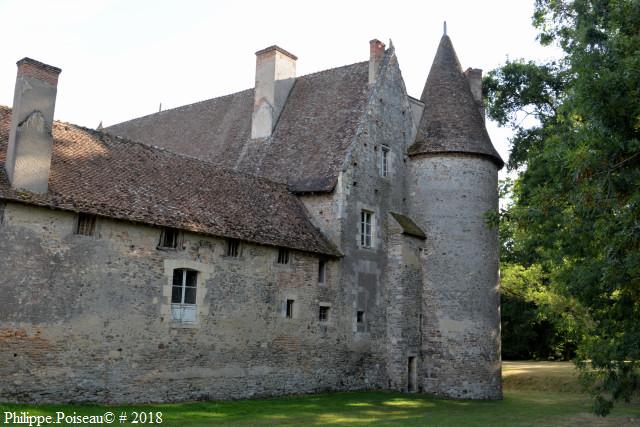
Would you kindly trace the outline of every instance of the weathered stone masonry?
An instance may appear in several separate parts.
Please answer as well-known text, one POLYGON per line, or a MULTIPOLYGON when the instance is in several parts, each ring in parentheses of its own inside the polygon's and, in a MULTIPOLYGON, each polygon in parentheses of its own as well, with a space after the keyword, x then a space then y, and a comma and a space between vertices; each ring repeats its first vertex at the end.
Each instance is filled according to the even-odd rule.
MULTIPOLYGON (((56 402, 61 401, 131 402, 242 398, 335 390, 383 389, 431 393, 458 398, 501 399, 497 231, 486 224, 485 213, 497 208, 497 171, 503 164, 486 134, 479 95, 481 70, 462 71, 449 37, 443 37, 420 100, 408 96, 394 48, 372 39, 368 61, 296 78, 295 56, 274 45, 257 53, 255 89, 158 113, 95 131, 52 121, 53 103, 47 111, 46 126, 11 143, 12 109, 0 108, 0 226, 0 401, 56 402), (51 163, 48 183, 30 188, 11 178, 7 148, 35 140, 53 148, 33 164, 51 163), (195 323, 173 321, 174 274, 186 270, 196 274, 195 323), (97 215, 93 233, 77 234, 79 215, 97 215), (161 247, 163 234, 176 232, 176 248, 161 247), (371 243, 363 245, 363 211, 368 215, 371 243), (229 255, 229 241, 239 242, 238 256, 229 255)), ((60 70, 25 58, 33 78, 41 78, 49 101, 60 70)), ((38 99, 38 86, 26 99, 38 99)), ((28 102, 21 116, 33 113, 28 102)))

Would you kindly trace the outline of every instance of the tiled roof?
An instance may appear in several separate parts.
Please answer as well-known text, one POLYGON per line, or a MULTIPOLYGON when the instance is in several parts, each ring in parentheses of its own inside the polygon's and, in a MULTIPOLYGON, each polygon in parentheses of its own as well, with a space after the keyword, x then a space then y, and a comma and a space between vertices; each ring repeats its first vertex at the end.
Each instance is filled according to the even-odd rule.
POLYGON ((264 140, 251 140, 251 120, 254 98, 253 89, 157 113, 108 127, 107 132, 147 144, 165 147, 173 151, 201 158, 224 167, 266 177, 279 182, 286 182, 293 191, 303 192, 308 191, 324 192, 333 190, 348 148, 353 140, 359 123, 365 111, 368 98, 368 61, 297 77, 271 138, 264 140))
POLYGON ((450 38, 444 34, 441 40, 423 91, 421 99, 425 106, 414 144, 409 149, 409 155, 428 153, 454 152, 459 153, 470 153, 489 156, 501 169, 504 163, 492 144, 480 112, 471 92, 468 81, 463 72, 450 38))
POLYGON ((156 225, 173 227, 206 234, 240 239, 261 244, 287 247, 304 251, 329 255, 340 255, 330 242, 310 222, 301 201, 287 190, 286 186, 265 179, 227 170, 194 158, 176 154, 167 150, 117 138, 104 133, 64 123, 54 122, 53 129, 54 143, 48 194, 43 195, 11 189, 4 170, 4 165, 11 119, 11 109, 0 105, 0 199, 16 201, 66 210, 96 214, 108 217, 156 225))

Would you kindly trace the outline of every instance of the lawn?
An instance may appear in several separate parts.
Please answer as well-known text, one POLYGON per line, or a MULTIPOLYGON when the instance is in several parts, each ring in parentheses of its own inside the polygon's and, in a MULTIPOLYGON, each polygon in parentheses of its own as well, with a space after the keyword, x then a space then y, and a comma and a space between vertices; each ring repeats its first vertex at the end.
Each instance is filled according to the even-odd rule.
POLYGON ((0 405, 1 425, 6 411, 29 411, 30 415, 55 415, 56 411, 63 411, 69 415, 77 414, 96 415, 109 411, 117 415, 115 424, 121 425, 117 418, 122 412, 142 411, 163 412, 163 426, 309 426, 322 425, 339 426, 343 425, 368 426, 613 426, 640 426, 640 404, 619 405, 609 417, 602 419, 589 414, 589 398, 581 393, 571 364, 554 362, 505 362, 503 366, 504 388, 504 401, 458 401, 439 399, 422 395, 379 392, 338 393, 270 399, 223 402, 206 402, 135 406, 45 405, 0 405))

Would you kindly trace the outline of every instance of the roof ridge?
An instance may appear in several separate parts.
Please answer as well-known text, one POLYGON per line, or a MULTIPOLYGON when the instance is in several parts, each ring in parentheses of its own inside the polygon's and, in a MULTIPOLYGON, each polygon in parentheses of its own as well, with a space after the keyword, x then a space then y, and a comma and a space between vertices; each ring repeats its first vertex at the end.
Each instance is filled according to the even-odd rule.
POLYGON ((122 125, 133 121, 153 116, 159 115, 165 113, 183 109, 201 104, 212 101, 216 101, 221 100, 247 92, 255 90, 253 88, 246 89, 228 94, 202 100, 183 105, 160 111, 132 118, 128 120, 121 122, 115 123, 104 128, 122 125))
MULTIPOLYGON (((174 111, 190 107, 207 102, 220 100, 254 90, 254 88, 249 88, 243 90, 231 93, 232 94, 223 95, 203 100, 161 111, 144 115, 143 116, 135 117, 125 121, 116 123, 105 127, 106 128, 123 125, 133 121, 158 115, 168 112, 174 111)), ((315 76, 322 73, 334 71, 339 69, 361 64, 368 62, 367 60, 345 65, 322 70, 296 77, 294 81, 305 78, 315 76)))

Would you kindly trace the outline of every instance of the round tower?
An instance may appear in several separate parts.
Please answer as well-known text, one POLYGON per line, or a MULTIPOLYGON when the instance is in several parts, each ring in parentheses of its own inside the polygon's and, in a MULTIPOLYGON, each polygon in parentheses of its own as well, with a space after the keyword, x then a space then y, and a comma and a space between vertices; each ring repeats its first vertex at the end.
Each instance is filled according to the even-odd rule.
POLYGON ((423 267, 422 330, 420 381, 423 391, 456 398, 485 399, 498 399, 502 398, 501 381, 499 288, 498 281, 499 253, 498 230, 487 224, 487 213, 498 209, 498 171, 504 164, 491 142, 484 124, 481 97, 481 70, 471 70, 463 73, 449 36, 443 35, 421 98, 425 106, 418 128, 414 144, 410 147, 410 200, 412 217, 422 226, 427 236, 422 258, 423 267))

